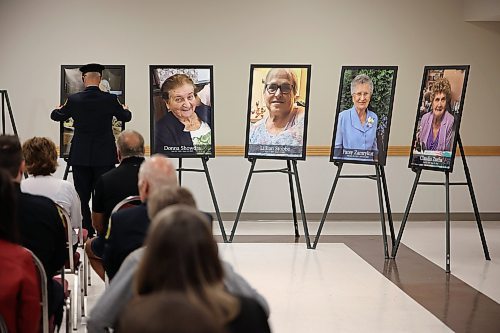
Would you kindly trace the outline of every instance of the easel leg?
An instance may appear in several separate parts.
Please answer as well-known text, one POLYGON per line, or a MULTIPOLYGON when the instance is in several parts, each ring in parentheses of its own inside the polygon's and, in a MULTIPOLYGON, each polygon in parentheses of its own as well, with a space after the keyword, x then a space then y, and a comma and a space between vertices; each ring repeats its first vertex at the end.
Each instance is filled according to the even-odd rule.
POLYGON ((450 273, 450 205, 449 184, 449 173, 447 170, 445 173, 445 183, 446 203, 445 201, 446 207, 446 273, 450 273))
POLYGON ((330 206, 333 196, 336 187, 339 179, 343 164, 341 162, 338 166, 337 172, 330 192, 327 201, 322 217, 317 233, 315 239, 313 246, 313 249, 315 249, 319 240, 320 235, 330 206))
POLYGON ((67 180, 70 168, 70 166, 67 160, 66 161, 66 165, 64 174, 63 179, 63 180, 67 180))
POLYGON ((298 196, 302 219, 304 230, 304 235, 306 240, 307 248, 310 249, 312 248, 310 242, 309 232, 308 229, 306 217, 301 190, 301 188, 299 178, 297 165, 297 161, 296 160, 292 160, 292 164, 294 173, 298 196))
POLYGON ((295 198, 294 192, 293 179, 292 173, 293 171, 291 165, 290 160, 287 160, 288 178, 289 182, 290 192, 291 201, 294 226, 295 237, 297 238, 301 235, 299 235, 297 217, 295 198))
POLYGON ((219 224, 219 225, 223 239, 224 242, 227 243, 227 237, 223 223, 220 213, 219 207, 217 201, 213 186, 209 172, 208 168, 207 163, 208 158, 202 158, 202 161, 207 181, 211 195, 215 210, 219 224))
POLYGON ((386 209, 389 223, 389 227, 391 236, 391 246, 394 247, 395 241, 395 234, 392 216, 392 214, 389 197, 388 190, 387 182, 385 174, 384 166, 380 165, 380 169, 382 180, 383 189, 384 193, 384 197, 386 205, 386 209))
POLYGON ((182 158, 179 158, 178 177, 178 182, 179 186, 182 186, 182 158))
POLYGON ((379 203, 380 218, 381 222, 382 230, 382 234, 384 249, 385 259, 390 259, 388 251, 387 236, 385 221, 384 206, 383 201, 382 188, 380 172, 378 166, 379 165, 375 165, 376 174, 377 178, 377 188, 379 203))
POLYGON ((464 168, 464 170, 471 199, 478 228, 485 258, 487 260, 491 260, 490 257, 488 248, 483 229, 481 219, 479 212, 470 174, 460 136, 458 138, 458 143, 459 147, 464 168))
POLYGON ((251 165, 249 173, 242 196, 237 213, 231 232, 230 237, 228 242, 231 243, 233 240, 235 232, 239 219, 244 202, 248 189, 249 185, 253 172, 256 163, 256 159, 251 159, 251 165))
POLYGON ((398 234, 397 238, 392 250, 392 257, 395 258, 397 253, 398 248, 401 240, 404 229, 408 218, 411 207, 417 187, 419 179, 421 175, 421 169, 417 169, 413 186, 410 195, 405 211, 401 225, 398 234))

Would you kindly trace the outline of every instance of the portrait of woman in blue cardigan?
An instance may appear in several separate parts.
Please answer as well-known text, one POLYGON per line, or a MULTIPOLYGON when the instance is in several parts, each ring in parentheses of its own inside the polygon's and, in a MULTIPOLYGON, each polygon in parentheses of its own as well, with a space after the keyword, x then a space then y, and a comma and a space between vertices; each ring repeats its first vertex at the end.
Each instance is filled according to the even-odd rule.
POLYGON ((170 156, 199 155, 210 155, 212 147, 211 142, 212 138, 211 121, 211 108, 200 101, 195 92, 196 87, 192 79, 185 74, 176 74, 167 78, 163 83, 161 87, 162 98, 167 108, 166 114, 157 121, 155 125, 155 152, 165 154, 170 156))
POLYGON ((378 158, 377 137, 377 130, 378 118, 376 114, 368 109, 369 104, 372 96, 374 87, 371 78, 364 74, 359 74, 352 80, 350 88, 353 104, 351 108, 340 112, 338 116, 334 146, 334 158, 341 159, 368 161, 376 161, 378 158))

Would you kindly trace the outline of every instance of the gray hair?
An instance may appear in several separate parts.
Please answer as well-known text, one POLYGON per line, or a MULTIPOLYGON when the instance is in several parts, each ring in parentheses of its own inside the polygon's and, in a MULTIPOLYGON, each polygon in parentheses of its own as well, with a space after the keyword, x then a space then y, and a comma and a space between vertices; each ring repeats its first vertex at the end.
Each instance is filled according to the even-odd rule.
POLYGON ((141 165, 139 171, 138 177, 138 181, 139 187, 143 182, 147 182, 150 188, 150 194, 158 187, 162 185, 166 185, 177 186, 176 170, 172 163, 166 156, 159 154, 154 154, 150 158, 145 160, 141 165))
POLYGON ((350 86, 351 94, 352 96, 354 93, 355 87, 360 84, 365 84, 365 83, 369 84, 370 90, 370 95, 374 94, 373 93, 374 87, 373 83, 371 79, 368 75, 364 74, 358 74, 351 82, 351 88, 350 86))
POLYGON ((141 134, 136 131, 132 130, 125 130, 118 136, 117 141, 117 146, 120 153, 122 159, 129 157, 143 157, 145 153, 144 140, 141 134))
POLYGON ((168 185, 161 185, 156 187, 148 197, 147 206, 147 210, 150 220, 154 219, 158 212, 167 207, 177 204, 183 204, 191 207, 196 208, 196 203, 194 198, 191 192, 187 189, 183 187, 168 185))

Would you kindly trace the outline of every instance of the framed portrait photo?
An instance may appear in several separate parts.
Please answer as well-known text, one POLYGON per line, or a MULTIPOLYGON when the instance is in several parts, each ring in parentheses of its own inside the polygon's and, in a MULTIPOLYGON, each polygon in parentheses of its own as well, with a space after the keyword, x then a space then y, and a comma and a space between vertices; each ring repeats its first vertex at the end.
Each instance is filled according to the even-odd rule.
POLYGON ((214 117, 213 112, 213 65, 185 65, 181 66, 175 65, 151 65, 149 69, 150 81, 150 117, 152 153, 160 153, 170 157, 188 158, 193 157, 215 157, 214 117))
MULTIPOLYGON (((125 65, 104 65, 105 68, 102 73, 101 81, 99 88, 103 91, 116 95, 121 104, 125 104, 125 65)), ((82 74, 79 69, 82 65, 61 65, 61 79, 60 102, 61 105, 65 103, 69 95, 83 91, 85 88, 82 79, 82 74)), ((69 118, 68 120, 61 122, 60 129, 60 158, 68 158, 74 132, 73 119, 69 118)), ((113 117, 112 126, 115 139, 124 129, 124 124, 113 117)))
POLYGON ((409 163, 409 168, 417 168, 441 171, 453 171, 454 160, 467 84, 470 65, 462 66, 425 66, 422 81, 413 134, 409 163))
POLYGON ((342 66, 340 82, 331 150, 330 161, 334 162, 385 165, 386 161, 394 98, 398 67, 394 66, 342 66))
POLYGON ((311 65, 256 65, 252 64, 250 70, 250 78, 245 149, 245 157, 252 158, 287 159, 305 160, 306 154, 307 123, 308 115, 310 78, 311 72, 311 65))

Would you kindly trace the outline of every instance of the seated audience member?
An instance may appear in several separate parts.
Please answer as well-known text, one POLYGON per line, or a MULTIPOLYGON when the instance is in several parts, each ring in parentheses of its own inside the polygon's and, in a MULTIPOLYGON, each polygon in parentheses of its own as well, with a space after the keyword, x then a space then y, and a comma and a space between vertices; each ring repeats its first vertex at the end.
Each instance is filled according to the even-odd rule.
POLYGON ((97 232, 97 236, 87 241, 85 249, 90 261, 91 265, 98 275, 104 280, 104 269, 102 260, 104 251, 105 241, 109 218, 114 207, 122 200, 130 196, 138 195, 138 174, 140 165, 144 162, 144 140, 141 134, 132 130, 125 130, 118 136, 117 143, 117 154, 120 165, 116 168, 111 170, 100 176, 96 183, 92 198, 92 222, 93 226, 97 232))
POLYGON ((194 208, 181 205, 175 205, 161 210, 152 221, 145 243, 146 247, 134 280, 134 294, 140 296, 161 292, 183 292, 187 297, 203 304, 219 324, 224 326, 229 333, 260 332, 270 332, 265 311, 255 300, 242 296, 234 295, 225 290, 223 282, 224 272, 223 267, 218 255, 218 249, 209 224, 205 216, 194 208))
POLYGON ((138 206, 122 210, 117 212, 111 216, 109 231, 103 256, 105 270, 110 280, 114 277, 124 259, 133 251, 142 246, 150 221, 147 214, 146 200, 151 192, 157 187, 161 185, 177 185, 176 171, 175 168, 169 159, 162 155, 156 154, 142 164, 139 170, 138 181, 138 189, 142 204, 138 206))
POLYGON ((136 298, 129 303, 120 317, 119 323, 115 332, 120 333, 133 333, 137 332, 146 333, 222 333, 226 332, 215 320, 204 306, 198 302, 189 300, 187 296, 180 293, 171 292, 169 293, 156 293, 136 298))
POLYGON ((39 279, 31 254, 24 248, 18 245, 19 235, 15 218, 15 214, 17 207, 16 197, 11 177, 5 170, 0 169, 0 291, 0 316, 4 320, 9 332, 34 333, 40 331, 40 317, 41 313, 40 300, 41 295, 39 279))
MULTIPOLYGON (((21 185, 21 191, 28 193, 48 197, 65 209, 69 215, 71 220, 72 228, 75 229, 81 228, 82 224, 81 204, 77 193, 74 186, 71 182, 54 177, 53 174, 56 170, 58 165, 57 160, 57 151, 54 142, 45 137, 34 137, 24 142, 22 149, 25 160, 27 172, 34 177, 22 180, 21 185)), ((77 234, 73 230, 73 247, 78 243, 77 234)))
POLYGON ((59 327, 62 320, 63 300, 63 289, 61 285, 52 279, 63 266, 67 258, 66 236, 64 227, 55 204, 51 199, 41 196, 21 192, 20 183, 25 169, 25 165, 19 140, 16 136, 2 135, 0 139, 0 168, 6 169, 10 174, 13 180, 18 204, 16 215, 21 238, 21 245, 29 249, 39 258, 43 265, 46 273, 48 282, 49 316, 54 316, 54 324, 59 327))
MULTIPOLYGON (((107 328, 113 328, 117 321, 117 317, 127 303, 132 297, 132 293, 133 289, 132 284, 133 278, 144 252, 144 246, 131 253, 125 260, 109 286, 94 307, 87 321, 87 328, 89 333, 100 332, 107 332, 107 328)), ((189 191, 180 187, 172 186, 160 186, 153 191, 149 197, 147 204, 149 218, 153 219, 157 212, 170 205, 176 204, 181 202, 185 205, 195 208, 195 203, 189 191), (168 198, 178 198, 173 200, 168 198)), ((224 285, 227 290, 234 294, 243 295, 255 299, 265 309, 267 316, 269 313, 269 307, 265 299, 254 289, 250 286, 246 280, 235 272, 230 264, 222 261, 224 273, 224 285)))

